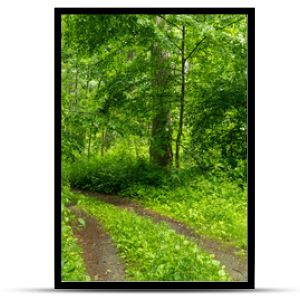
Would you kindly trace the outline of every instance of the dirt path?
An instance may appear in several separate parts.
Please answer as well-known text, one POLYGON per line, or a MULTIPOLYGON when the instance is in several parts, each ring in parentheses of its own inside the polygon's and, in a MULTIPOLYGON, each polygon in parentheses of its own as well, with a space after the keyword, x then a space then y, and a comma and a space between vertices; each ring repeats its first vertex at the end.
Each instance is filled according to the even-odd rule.
POLYGON ((187 236, 201 248, 207 252, 213 254, 217 260, 221 262, 221 264, 225 266, 226 270, 235 281, 247 281, 247 262, 234 254, 239 250, 233 247, 225 245, 219 242, 213 241, 196 233, 185 225, 168 217, 159 214, 149 209, 143 207, 137 203, 118 196, 101 194, 74 189, 73 191, 79 193, 96 198, 102 201, 113 204, 119 207, 133 211, 138 214, 146 217, 150 217, 154 222, 158 223, 163 221, 165 222, 178 233, 187 236))
POLYGON ((124 281, 124 266, 116 254, 116 250, 109 237, 93 217, 89 216, 82 211, 77 210, 73 206, 72 210, 77 217, 82 217, 85 221, 85 226, 79 226, 79 224, 71 224, 73 232, 78 239, 79 244, 83 251, 83 256, 87 272, 93 281, 124 281))

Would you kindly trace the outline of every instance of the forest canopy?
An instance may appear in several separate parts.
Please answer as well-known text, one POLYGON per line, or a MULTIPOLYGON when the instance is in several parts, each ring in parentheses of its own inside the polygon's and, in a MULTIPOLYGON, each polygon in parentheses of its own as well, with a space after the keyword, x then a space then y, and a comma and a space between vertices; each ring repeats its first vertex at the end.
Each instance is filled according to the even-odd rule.
POLYGON ((84 157, 88 158, 116 154, 147 159, 157 166, 164 167, 197 166, 203 170, 220 169, 237 169, 245 171, 247 148, 247 15, 208 15, 62 15, 62 152, 64 161, 72 161, 84 157))

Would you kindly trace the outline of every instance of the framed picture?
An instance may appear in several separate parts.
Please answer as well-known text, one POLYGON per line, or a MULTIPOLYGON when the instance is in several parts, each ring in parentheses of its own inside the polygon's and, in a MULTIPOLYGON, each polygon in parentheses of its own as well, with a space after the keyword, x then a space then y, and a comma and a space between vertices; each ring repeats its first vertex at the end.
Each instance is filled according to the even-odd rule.
POLYGON ((55 289, 73 289, 254 289, 254 8, 55 8, 55 289))

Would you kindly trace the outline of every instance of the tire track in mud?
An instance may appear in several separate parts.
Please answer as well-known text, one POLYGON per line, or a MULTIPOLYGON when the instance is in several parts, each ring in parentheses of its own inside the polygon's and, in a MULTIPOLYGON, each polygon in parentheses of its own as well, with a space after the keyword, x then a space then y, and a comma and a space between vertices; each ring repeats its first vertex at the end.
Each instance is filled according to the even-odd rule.
POLYGON ((70 207, 76 217, 84 219, 85 225, 83 226, 75 222, 71 223, 72 230, 78 241, 83 251, 83 256, 86 270, 92 281, 124 281, 125 273, 125 268, 123 263, 118 256, 116 249, 107 233, 103 229, 99 223, 91 216, 82 211, 74 207, 70 207))
POLYGON ((235 254, 239 250, 232 246, 225 245, 219 242, 210 239, 204 236, 198 234, 184 224, 177 221, 169 217, 163 216, 156 212, 144 207, 137 203, 125 198, 113 195, 109 195, 86 191, 77 189, 73 189, 73 192, 92 197, 104 202, 109 203, 124 209, 132 211, 139 215, 151 218, 155 223, 164 222, 166 223, 179 234, 184 235, 197 244, 202 249, 209 253, 214 255, 214 258, 224 265, 227 272, 232 278, 235 281, 247 282, 248 271, 247 270, 247 261, 242 259, 235 254))

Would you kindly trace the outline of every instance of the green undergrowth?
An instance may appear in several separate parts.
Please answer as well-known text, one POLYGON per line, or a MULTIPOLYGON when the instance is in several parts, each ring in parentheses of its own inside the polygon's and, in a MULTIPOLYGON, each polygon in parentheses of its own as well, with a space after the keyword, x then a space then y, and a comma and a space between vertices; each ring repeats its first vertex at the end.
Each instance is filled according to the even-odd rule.
POLYGON ((194 229, 197 233, 205 235, 210 238, 235 246, 241 250, 241 254, 245 253, 247 246, 247 200, 246 181, 243 168, 229 169, 227 173, 219 169, 204 172, 195 167, 187 169, 163 168, 156 167, 144 159, 138 159, 128 156, 121 157, 108 155, 100 159, 96 158, 79 160, 68 167, 68 177, 70 184, 74 187, 96 192, 110 194, 118 194, 136 199, 145 206, 165 215, 184 223, 194 229))
POLYGON ((133 197, 145 206, 155 211, 184 223, 195 230, 198 233, 206 236, 238 247, 244 253, 247 247, 247 198, 246 187, 242 188, 233 182, 216 180, 218 179, 214 178, 209 179, 199 175, 189 186, 172 188, 168 187, 158 188, 142 185, 138 185, 132 186, 122 193, 122 195, 133 197))
POLYGON ((62 202, 61 206, 62 210, 61 238, 61 256, 61 275, 62 281, 89 281, 90 277, 86 273, 86 272, 82 256, 82 252, 81 249, 77 243, 77 240, 74 236, 71 227, 69 223, 76 218, 72 213, 68 207, 71 198, 70 193, 66 187, 63 187, 62 192, 62 202))
POLYGON ((128 281, 227 281, 231 279, 225 272, 223 266, 210 255, 201 250, 197 245, 183 236, 177 234, 166 223, 154 224, 151 219, 139 216, 125 209, 121 209, 114 206, 89 197, 78 195, 74 195, 78 201, 77 207, 96 218, 98 222, 102 224, 111 237, 118 250, 119 254, 126 264, 126 276, 128 281))
POLYGON ((191 179, 194 178, 196 171, 192 169, 161 168, 154 165, 142 158, 137 159, 130 156, 126 156, 122 157, 113 155, 108 155, 102 158, 99 158, 82 159, 64 167, 65 172, 64 176, 70 183, 72 187, 79 188, 101 193, 112 194, 121 193, 131 187, 137 185, 142 185, 152 187, 170 187, 170 188, 188 185, 191 179))

